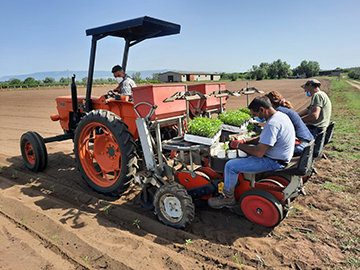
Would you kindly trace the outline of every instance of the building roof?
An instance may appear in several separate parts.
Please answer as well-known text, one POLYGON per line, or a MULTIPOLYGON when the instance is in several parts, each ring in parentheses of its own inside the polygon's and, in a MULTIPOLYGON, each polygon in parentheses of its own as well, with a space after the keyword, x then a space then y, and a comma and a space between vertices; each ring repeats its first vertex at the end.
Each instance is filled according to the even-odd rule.
POLYGON ((160 75, 163 75, 169 73, 174 73, 184 75, 220 75, 219 73, 207 72, 190 71, 166 71, 168 72, 160 73, 160 75))

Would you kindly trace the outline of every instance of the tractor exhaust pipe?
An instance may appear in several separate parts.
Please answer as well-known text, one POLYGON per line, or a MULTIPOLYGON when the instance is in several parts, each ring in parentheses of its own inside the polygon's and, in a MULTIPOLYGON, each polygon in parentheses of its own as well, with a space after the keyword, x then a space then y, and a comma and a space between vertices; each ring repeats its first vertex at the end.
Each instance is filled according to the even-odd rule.
POLYGON ((77 103, 77 87, 75 82, 75 78, 76 76, 77 75, 73 74, 72 79, 71 89, 72 103, 72 108, 75 116, 75 114, 76 114, 78 110, 77 103))

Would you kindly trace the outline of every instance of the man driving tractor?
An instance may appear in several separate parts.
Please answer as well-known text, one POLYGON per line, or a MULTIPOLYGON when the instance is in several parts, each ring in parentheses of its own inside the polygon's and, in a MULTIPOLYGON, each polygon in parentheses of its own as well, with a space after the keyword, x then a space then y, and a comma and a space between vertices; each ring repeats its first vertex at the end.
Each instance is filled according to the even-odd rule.
POLYGON ((115 92, 119 92, 121 95, 125 96, 125 100, 128 101, 133 102, 133 95, 132 88, 136 86, 135 82, 128 76, 120 65, 116 65, 112 68, 112 72, 116 80, 119 84, 113 91, 115 92))
POLYGON ((234 193, 238 178, 239 173, 258 173, 282 169, 289 163, 294 153, 295 135, 294 127, 291 121, 287 115, 274 109, 268 97, 264 96, 258 96, 248 106, 253 116, 266 119, 266 123, 260 136, 251 139, 235 140, 230 143, 230 148, 235 149, 239 149, 247 153, 250 157, 230 160, 225 164, 225 173, 223 193, 219 196, 210 198, 208 201, 209 206, 216 209, 224 207, 232 207, 236 205, 236 201, 234 193))

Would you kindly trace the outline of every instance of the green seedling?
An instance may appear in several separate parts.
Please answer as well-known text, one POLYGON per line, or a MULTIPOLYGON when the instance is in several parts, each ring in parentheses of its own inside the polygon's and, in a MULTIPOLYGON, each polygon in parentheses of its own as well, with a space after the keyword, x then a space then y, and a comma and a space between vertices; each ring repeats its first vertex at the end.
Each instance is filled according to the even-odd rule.
POLYGON ((50 186, 50 189, 53 191, 51 192, 55 192, 55 185, 51 185, 53 186, 50 186))
POLYGON ((78 202, 79 202, 78 198, 76 197, 73 199, 78 202))
POLYGON ((250 115, 239 110, 234 110, 236 111, 226 111, 218 116, 219 120, 220 120, 225 124, 226 124, 239 127, 250 119, 250 115))
POLYGON ((138 229, 140 229, 139 222, 140 224, 140 220, 138 219, 136 219, 133 223, 133 225, 137 226, 138 229))
POLYGON ((35 180, 34 180, 32 177, 29 181, 31 185, 33 185, 35 180))
POLYGON ((0 205, 0 212, 2 209, 2 205, 0 205))
POLYGON ((16 170, 14 174, 12 174, 12 178, 15 179, 17 179, 18 170, 17 172, 16 170))
POLYGON ((54 245, 55 245, 59 242, 57 241, 56 240, 58 236, 59 235, 55 235, 52 237, 54 241, 54 245))
POLYGON ((108 209, 109 209, 111 205, 107 205, 109 206, 105 206, 102 211, 107 215, 109 214, 108 209))
POLYGON ((238 255, 236 252, 235 255, 233 257, 236 261, 238 266, 240 267, 238 268, 241 268, 241 264, 243 264, 239 261, 238 257, 238 255))
POLYGON ((251 116, 251 114, 250 109, 249 109, 246 107, 242 108, 237 109, 242 112, 251 116))
POLYGON ((86 263, 87 264, 87 268, 89 268, 88 259, 90 257, 87 256, 84 258, 83 259, 86 263))
POLYGON ((224 143, 222 146, 222 148, 226 151, 230 150, 229 144, 228 143, 224 143))
POLYGON ((3 167, 0 167, 0 175, 2 173, 3 167))
POLYGON ((194 242, 191 241, 191 239, 187 239, 185 240, 186 242, 186 246, 187 248, 189 244, 194 242))
POLYGON ((20 223, 21 225, 25 225, 25 220, 21 220, 20 223))
POLYGON ((203 117, 196 117, 189 122, 187 126, 189 135, 190 134, 205 137, 211 138, 215 136, 215 134, 219 132, 221 130, 221 126, 222 122, 218 119, 214 119, 203 117))

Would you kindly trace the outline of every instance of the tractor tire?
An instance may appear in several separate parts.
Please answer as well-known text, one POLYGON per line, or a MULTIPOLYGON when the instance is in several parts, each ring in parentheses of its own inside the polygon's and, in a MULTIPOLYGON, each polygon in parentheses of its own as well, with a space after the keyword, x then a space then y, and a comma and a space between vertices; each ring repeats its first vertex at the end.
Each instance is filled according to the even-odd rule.
POLYGON ((179 229, 185 229, 192 221, 194 217, 195 213, 195 207, 190 196, 184 187, 176 183, 166 184, 159 188, 155 195, 154 201, 155 211, 158 217, 158 219, 166 225, 179 229))
POLYGON ((22 156, 25 162, 26 167, 31 171, 35 172, 39 172, 45 170, 48 161, 47 150, 43 138, 38 133, 34 132, 25 132, 21 137, 20 141, 20 145, 22 156))
POLYGON ((253 189, 245 192, 240 199, 240 203, 242 211, 246 218, 252 222, 263 226, 271 228, 276 226, 280 223, 283 218, 283 208, 280 202, 271 194, 263 190, 253 189))
POLYGON ((91 188, 100 193, 110 196, 118 196, 122 193, 127 190, 132 180, 137 168, 137 160, 136 147, 133 139, 133 135, 130 133, 126 124, 122 122, 120 117, 110 111, 102 110, 94 110, 85 116, 80 122, 75 131, 74 144, 75 156, 82 176, 91 188))

